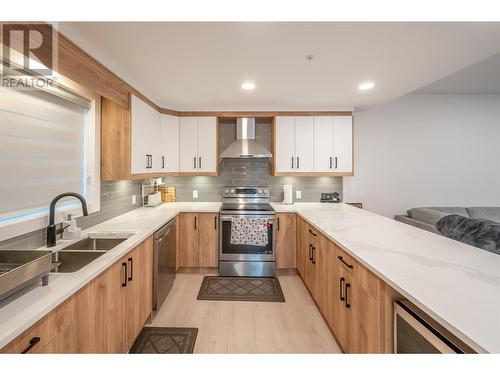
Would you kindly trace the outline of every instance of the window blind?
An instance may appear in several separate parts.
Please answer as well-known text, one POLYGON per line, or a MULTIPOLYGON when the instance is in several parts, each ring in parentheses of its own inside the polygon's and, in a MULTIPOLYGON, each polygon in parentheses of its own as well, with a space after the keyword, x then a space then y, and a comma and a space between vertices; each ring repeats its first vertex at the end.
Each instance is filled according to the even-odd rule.
POLYGON ((5 220, 25 215, 46 211, 53 197, 62 192, 72 191, 85 195, 86 157, 86 137, 85 128, 87 108, 44 91, 23 91, 0 87, 0 220, 5 220))

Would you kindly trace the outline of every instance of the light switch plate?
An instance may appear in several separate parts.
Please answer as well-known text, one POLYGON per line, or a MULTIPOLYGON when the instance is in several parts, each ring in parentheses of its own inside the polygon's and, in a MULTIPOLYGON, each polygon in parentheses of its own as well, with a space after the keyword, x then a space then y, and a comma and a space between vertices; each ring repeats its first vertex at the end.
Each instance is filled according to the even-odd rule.
POLYGON ((196 199, 198 198, 198 190, 193 190, 193 198, 196 199))
POLYGON ((132 197, 132 205, 135 205, 137 201, 137 199, 136 194, 133 194, 132 197))
POLYGON ((298 190, 296 192, 296 199, 301 199, 301 192, 302 191, 298 190))

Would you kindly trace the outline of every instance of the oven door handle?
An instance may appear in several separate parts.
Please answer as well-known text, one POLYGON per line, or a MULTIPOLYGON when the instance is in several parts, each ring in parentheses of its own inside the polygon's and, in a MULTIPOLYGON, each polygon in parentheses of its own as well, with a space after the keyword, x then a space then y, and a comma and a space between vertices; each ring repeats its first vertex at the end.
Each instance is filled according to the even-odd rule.
MULTIPOLYGON (((276 220, 276 216, 268 215, 254 215, 256 216, 248 215, 241 215, 250 218, 265 218, 269 220, 270 222, 274 222, 276 220)), ((222 215, 224 216, 220 216, 220 220, 223 221, 232 221, 233 218, 238 216, 236 215, 231 216, 227 215, 222 215)))

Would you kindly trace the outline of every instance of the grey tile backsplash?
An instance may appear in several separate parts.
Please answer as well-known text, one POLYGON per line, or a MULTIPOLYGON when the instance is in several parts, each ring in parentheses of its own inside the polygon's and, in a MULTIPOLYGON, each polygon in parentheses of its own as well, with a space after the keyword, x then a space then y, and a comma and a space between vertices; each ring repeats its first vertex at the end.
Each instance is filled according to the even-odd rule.
MULTIPOLYGON (((270 175, 270 162, 266 159, 245 160, 241 159, 225 159, 220 161, 219 168, 219 176, 215 177, 200 176, 194 177, 169 177, 164 179, 168 186, 176 186, 177 201, 221 201, 223 186, 254 185, 270 186, 271 201, 278 202, 283 201, 283 184, 292 184, 294 201, 311 202, 319 202, 321 192, 338 192, 342 198, 342 177, 275 177, 270 175), (295 193, 299 189, 303 197, 295 200, 295 193), (192 195, 193 190, 198 190, 198 198, 193 200, 192 195)), ((86 217, 77 218, 78 225, 83 229, 90 227, 139 207, 142 205, 141 192, 141 185, 144 181, 102 181, 101 186, 101 210, 86 217), (132 194, 137 194, 137 204, 131 205, 131 199, 132 194)), ((0 249, 33 249, 43 246, 46 240, 44 229, 5 240, 0 242, 0 249)), ((219 152, 221 152, 236 139, 236 131, 235 120, 223 120, 219 125, 219 152)), ((272 134, 272 124, 268 121, 258 119, 256 127, 256 140, 271 149, 272 134)))
MULTIPOLYGON (((288 184, 293 185, 294 193, 294 201, 311 202, 319 202, 321 192, 338 192, 342 198, 342 177, 275 177, 270 175, 270 162, 266 159, 222 159, 219 165, 219 176, 215 177, 200 176, 196 177, 168 177, 164 179, 168 186, 176 186, 177 201, 220 201, 222 194, 222 187, 227 186, 234 186, 257 185, 270 186, 272 202, 279 202, 283 200, 283 185, 288 184), (302 194, 302 200, 295 199, 295 190, 300 190, 302 194), (198 190, 198 199, 192 199, 192 190, 198 190)), ((236 139, 236 131, 235 120, 226 120, 219 123, 219 154, 236 139)), ((256 130, 256 140, 271 150, 272 123, 257 119, 256 130)))
MULTIPOLYGON (((118 181, 105 181, 101 182, 101 210, 86 217, 81 217, 77 218, 78 227, 85 229, 114 217, 122 214, 141 206, 141 187, 142 181, 129 181, 122 180, 118 181), (131 205, 131 195, 137 194, 137 204, 131 205)), ((46 241, 46 229, 42 229, 2 241, 0 241, 0 249, 35 249, 45 245, 46 241)))

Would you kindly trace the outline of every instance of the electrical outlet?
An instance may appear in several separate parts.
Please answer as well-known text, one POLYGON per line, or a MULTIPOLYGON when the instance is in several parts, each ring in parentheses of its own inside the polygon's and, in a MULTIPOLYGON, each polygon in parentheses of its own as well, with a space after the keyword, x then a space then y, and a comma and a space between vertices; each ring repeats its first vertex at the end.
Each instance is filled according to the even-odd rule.
POLYGON ((198 190, 193 190, 193 198, 196 199, 198 198, 198 190))
POLYGON ((302 191, 298 190, 296 192, 296 199, 301 199, 301 192, 302 191))
POLYGON ((137 201, 137 199, 136 194, 133 194, 132 197, 132 205, 135 205, 137 201))

